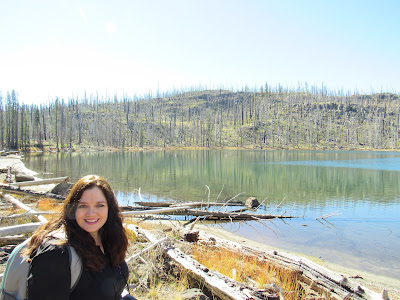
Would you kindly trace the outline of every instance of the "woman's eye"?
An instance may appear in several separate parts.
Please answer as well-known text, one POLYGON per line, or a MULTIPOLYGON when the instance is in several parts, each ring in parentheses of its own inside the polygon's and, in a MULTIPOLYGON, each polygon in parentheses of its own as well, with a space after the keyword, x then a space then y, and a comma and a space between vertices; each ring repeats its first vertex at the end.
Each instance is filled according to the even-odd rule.
POLYGON ((97 207, 104 207, 106 205, 102 204, 98 204, 97 207))
POLYGON ((86 208, 86 205, 80 204, 82 205, 78 205, 78 208, 86 208))

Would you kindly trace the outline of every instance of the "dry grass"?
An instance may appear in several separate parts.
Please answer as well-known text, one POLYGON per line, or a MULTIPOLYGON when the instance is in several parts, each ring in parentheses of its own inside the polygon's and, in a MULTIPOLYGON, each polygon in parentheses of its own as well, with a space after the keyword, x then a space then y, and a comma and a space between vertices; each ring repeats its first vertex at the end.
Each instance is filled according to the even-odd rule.
POLYGON ((136 232, 127 228, 125 228, 126 235, 130 244, 135 243, 136 243, 138 239, 137 234, 136 232))
POLYGON ((49 198, 40 198, 38 202, 37 203, 37 209, 43 211, 52 211, 61 212, 62 210, 62 205, 59 201, 49 198))
MULTIPOLYGON (((246 284, 252 285, 256 288, 263 289, 268 288, 273 283, 282 289, 282 295, 286 299, 312 299, 305 296, 308 294, 299 281, 297 272, 275 266, 252 256, 245 255, 241 253, 219 248, 207 246, 197 243, 188 248, 192 257, 210 269, 215 270, 233 279, 246 284)), ((138 298, 149 299, 179 299, 177 291, 189 288, 194 287, 187 275, 182 273, 183 271, 179 269, 171 270, 160 276, 159 270, 163 267, 159 265, 156 276, 149 278, 149 289, 146 291, 142 289, 142 293, 137 294, 138 298), (167 296, 164 291, 171 290, 172 286, 175 293, 169 292, 167 296)), ((166 231, 166 224, 162 224, 147 222, 142 222, 136 218, 129 219, 124 221, 137 225, 148 230, 154 230, 154 229, 166 231)), ((177 234, 173 229, 167 232, 173 239, 177 234)), ((164 261, 164 257, 159 257, 157 261, 164 261)))
MULTIPOLYGON (((38 202, 37 201, 36 209, 39 211, 43 211, 56 212, 61 213, 63 208, 63 204, 58 201, 50 198, 40 198, 38 202)), ((59 214, 51 214, 47 215, 44 215, 45 218, 50 221, 54 219, 55 218, 59 217, 59 214)))
POLYGON ((297 272, 283 268, 270 264, 255 257, 236 252, 231 251, 227 249, 205 246, 200 244, 193 247, 192 254, 195 259, 212 270, 215 270, 242 283, 252 284, 256 284, 255 288, 263 289, 267 288, 274 283, 283 290, 285 299, 306 299, 306 294, 304 289, 299 281, 297 272))

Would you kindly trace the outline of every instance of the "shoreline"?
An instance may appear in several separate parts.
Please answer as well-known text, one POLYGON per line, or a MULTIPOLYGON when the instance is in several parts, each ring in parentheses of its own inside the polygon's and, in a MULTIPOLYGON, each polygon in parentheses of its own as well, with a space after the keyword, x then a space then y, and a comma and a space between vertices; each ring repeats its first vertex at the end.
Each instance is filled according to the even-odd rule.
POLYGON ((400 299, 400 279, 378 275, 368 272, 347 267, 326 261, 313 256, 310 256, 305 253, 301 253, 271 246, 267 244, 261 243, 253 240, 230 232, 224 229, 209 226, 205 224, 196 224, 194 229, 198 229, 215 236, 221 238, 235 242, 239 244, 249 246, 261 250, 269 252, 275 251, 280 252, 284 252, 308 259, 328 269, 346 277, 376 292, 380 292, 384 289, 389 291, 390 299, 400 299))
MULTIPOLYGON (((4 170, 10 168, 13 173, 23 173, 27 175, 33 176, 35 180, 39 180, 43 178, 36 177, 41 173, 34 171, 27 168, 23 162, 23 156, 16 154, 5 156, 0 156, 0 169, 4 170)), ((32 186, 26 188, 20 187, 22 190, 29 189, 40 192, 46 192, 50 190, 55 187, 55 184, 47 184, 43 185, 32 186)), ((2 184, 6 176, 4 173, 0 173, 0 181, 2 184)))
MULTIPOLYGON (((382 276, 359 270, 349 268, 310 256, 304 253, 298 253, 275 247, 249 239, 220 228, 213 227, 200 223, 201 224, 196 224, 194 228, 227 240, 259 249, 265 251, 277 251, 291 253, 301 257, 304 257, 339 274, 341 274, 362 285, 376 292, 380 292, 384 289, 389 291, 390 299, 400 299, 400 279, 382 276)), ((23 157, 16 155, 10 155, 5 157, 0 157, 0 169, 3 169, 11 167, 15 170, 31 175, 35 177, 38 173, 27 168, 23 162, 23 157)), ((38 186, 29 189, 38 190, 50 190, 54 184, 52 185, 38 186)))
POLYGON ((336 147, 332 148, 324 147, 285 147, 275 148, 271 147, 251 146, 246 147, 226 146, 220 147, 216 146, 212 147, 204 147, 200 146, 196 147, 182 146, 169 146, 165 147, 153 146, 146 146, 140 147, 136 146, 130 147, 116 148, 108 146, 100 146, 100 147, 92 145, 74 147, 73 145, 71 148, 67 147, 58 148, 54 145, 49 145, 41 149, 35 147, 23 150, 18 150, 18 152, 32 154, 39 153, 71 152, 94 151, 92 152, 103 151, 111 152, 128 151, 161 151, 184 150, 272 150, 281 150, 292 151, 296 150, 331 151, 358 151, 365 152, 369 151, 378 152, 400 152, 400 149, 396 148, 388 148, 378 149, 370 148, 336 147))

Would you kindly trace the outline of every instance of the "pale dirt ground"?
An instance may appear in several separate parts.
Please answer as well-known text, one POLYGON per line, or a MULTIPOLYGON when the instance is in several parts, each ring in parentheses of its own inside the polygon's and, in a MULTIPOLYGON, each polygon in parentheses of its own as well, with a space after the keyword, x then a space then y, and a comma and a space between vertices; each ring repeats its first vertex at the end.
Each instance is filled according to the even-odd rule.
MULTIPOLYGON (((270 252, 273 251, 286 252, 294 254, 298 256, 302 256, 331 270, 346 277, 357 276, 362 277, 350 279, 364 286, 369 288, 374 291, 380 292, 384 289, 389 291, 389 298, 395 300, 400 299, 400 279, 387 277, 349 268, 328 262, 315 257, 310 257, 303 253, 296 253, 270 246, 266 244, 260 243, 232 233, 220 228, 211 227, 204 224, 199 223, 195 225, 194 230, 198 229, 218 237, 261 250, 270 252)), ((11 155, 6 157, 0 157, 0 169, 6 168, 11 166, 19 171, 35 177, 37 173, 26 168, 20 156, 16 155, 11 155)), ((51 184, 49 185, 43 185, 32 187, 26 187, 40 191, 50 191, 55 185, 51 184)), ((0 179, 2 183, 5 176, 3 175, 0 179)), ((167 222, 171 225, 171 220, 167 222)))

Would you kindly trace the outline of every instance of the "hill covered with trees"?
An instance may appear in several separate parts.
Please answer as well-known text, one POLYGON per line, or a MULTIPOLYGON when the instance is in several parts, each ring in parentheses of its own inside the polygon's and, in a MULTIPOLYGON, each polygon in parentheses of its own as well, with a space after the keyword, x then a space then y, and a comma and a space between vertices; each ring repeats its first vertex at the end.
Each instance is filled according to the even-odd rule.
POLYGON ((238 147, 264 149, 269 148, 299 149, 303 148, 316 149, 398 149, 400 144, 400 101, 398 94, 388 93, 380 93, 365 95, 357 94, 331 93, 324 89, 305 89, 294 91, 281 88, 270 88, 267 84, 258 91, 196 90, 185 92, 177 92, 172 95, 149 96, 144 99, 131 98, 127 96, 102 98, 95 95, 85 96, 81 98, 55 99, 48 104, 30 105, 19 103, 16 91, 7 92, 5 98, 0 97, 0 141, 2 148, 17 149, 42 148, 50 145, 59 149, 91 146, 120 148, 141 147, 238 147))

